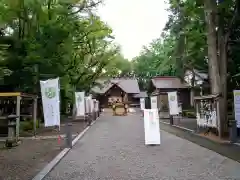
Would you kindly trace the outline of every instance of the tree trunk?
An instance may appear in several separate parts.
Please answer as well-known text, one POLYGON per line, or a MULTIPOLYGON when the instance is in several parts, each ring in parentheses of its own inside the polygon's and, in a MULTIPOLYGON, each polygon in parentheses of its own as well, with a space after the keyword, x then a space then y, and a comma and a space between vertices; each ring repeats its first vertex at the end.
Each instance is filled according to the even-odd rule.
POLYGON ((222 127, 221 125, 222 131, 223 133, 228 131, 227 120, 228 120, 227 115, 228 110, 227 93, 227 77, 228 51, 228 43, 230 35, 232 32, 233 27, 240 14, 240 1, 238 0, 236 1, 235 2, 234 11, 231 21, 230 19, 227 25, 228 29, 224 31, 224 27, 226 27, 225 21, 224 10, 223 11, 222 9, 223 13, 222 15, 220 11, 218 14, 218 27, 219 25, 218 32, 218 40, 219 58, 219 62, 220 78, 221 82, 222 94, 223 98, 221 99, 220 106, 221 120, 222 127))
POLYGON ((210 78, 211 86, 211 92, 212 94, 216 94, 221 92, 220 81, 220 76, 218 60, 217 51, 217 45, 216 20, 216 1, 214 0, 205 0, 204 5, 205 3, 205 19, 207 27, 207 33, 208 53, 208 57, 209 61, 208 62, 210 78))
POLYGON ((224 35, 223 31, 223 27, 221 24, 218 30, 218 40, 219 58, 219 68, 220 72, 221 88, 222 97, 220 100, 220 105, 221 127, 222 137, 227 131, 227 105, 228 107, 227 102, 227 42, 228 38, 226 36, 229 36, 227 35, 228 34, 224 35))
POLYGON ((192 75, 191 84, 191 94, 190 92, 191 100, 191 106, 194 107, 194 104, 196 103, 194 103, 195 89, 194 89, 196 84, 195 83, 195 73, 193 68, 191 71, 192 75))
POLYGON ((76 120, 77 116, 77 115, 76 111, 77 113, 76 100, 75 94, 76 90, 76 85, 73 85, 73 89, 72 100, 73 98, 72 103, 73 103, 72 106, 72 119, 75 120, 76 120))
MULTIPOLYGON (((226 86, 226 83, 221 84, 220 67, 224 66, 225 62, 223 65, 219 60, 218 56, 218 47, 217 40, 218 38, 216 30, 217 28, 217 7, 216 0, 205 0, 204 3, 205 9, 204 7, 205 13, 205 19, 207 27, 207 36, 208 50, 208 54, 209 62, 208 60, 209 71, 211 86, 211 93, 214 94, 219 94, 223 92, 225 92, 225 90, 222 91, 223 85, 226 86)), ((224 124, 226 113, 225 103, 225 98, 221 98, 219 103, 220 105, 219 109, 217 109, 218 121, 218 132, 220 137, 222 137, 224 133, 223 128, 224 130, 224 124)), ((223 76, 221 77, 225 77, 224 72, 223 70, 223 76)), ((223 50, 221 49, 223 48, 219 49, 219 50, 223 50)), ((222 53, 221 56, 219 57, 222 57, 222 53)))

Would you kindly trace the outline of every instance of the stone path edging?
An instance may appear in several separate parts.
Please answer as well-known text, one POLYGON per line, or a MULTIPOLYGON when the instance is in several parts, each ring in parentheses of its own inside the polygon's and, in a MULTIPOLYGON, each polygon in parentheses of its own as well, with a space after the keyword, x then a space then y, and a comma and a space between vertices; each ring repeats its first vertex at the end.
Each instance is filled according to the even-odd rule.
MULTIPOLYGON (((41 170, 32 180, 43 180, 46 175, 56 166, 71 149, 72 148, 64 148, 56 157, 41 170)), ((74 146, 77 142, 77 141, 83 137, 83 136, 94 123, 98 120, 100 116, 97 119, 91 123, 91 125, 86 127, 82 132, 77 135, 78 136, 74 138, 72 142, 72 146, 74 146)))

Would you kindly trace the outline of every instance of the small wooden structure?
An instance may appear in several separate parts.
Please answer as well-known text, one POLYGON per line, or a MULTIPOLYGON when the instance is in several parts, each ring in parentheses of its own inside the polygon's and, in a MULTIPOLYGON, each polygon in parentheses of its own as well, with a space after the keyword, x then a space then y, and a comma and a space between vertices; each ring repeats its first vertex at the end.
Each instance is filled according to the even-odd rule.
POLYGON ((114 79, 107 80, 103 80, 99 81, 100 86, 96 86, 91 89, 92 93, 96 95, 96 100, 97 98, 100 102, 100 106, 105 108, 112 107, 113 103, 117 101, 118 102, 125 103, 125 98, 127 98, 129 102, 129 104, 135 104, 139 103, 139 98, 134 96, 140 93, 140 91, 137 79, 133 78, 112 78, 114 79))
MULTIPOLYGON (((170 118, 168 97, 168 92, 165 92, 163 93, 158 90, 155 90, 151 95, 151 97, 156 97, 157 101, 157 106, 159 113, 159 117, 163 119, 168 119, 170 118)), ((182 104, 180 100, 179 95, 181 93, 177 92, 178 98, 178 108, 179 108, 178 120, 180 120, 179 118, 182 117, 182 104)))
POLYGON ((9 115, 15 115, 15 123, 11 122, 14 120, 12 120, 6 124, 8 128, 8 132, 10 127, 11 128, 15 127, 15 137, 16 141, 18 141, 20 132, 20 117, 29 116, 27 117, 31 116, 33 119, 33 123, 34 135, 36 134, 36 130, 37 114, 37 96, 19 92, 2 92, 4 93, 0 93, 0 123, 2 119, 3 120, 9 119, 9 115), (31 100, 33 105, 32 111, 32 115, 29 115, 21 114, 21 105, 23 104, 22 100, 24 99, 25 100, 31 100), (9 125, 10 123, 11 125, 11 126, 9 125), (9 107, 10 105, 10 109, 9 107), (14 123, 14 127, 13 125, 14 123))
POLYGON ((202 129, 206 129, 208 131, 204 133, 207 133, 214 130, 214 132, 217 136, 220 132, 220 124, 218 123, 219 111, 219 99, 220 95, 218 94, 212 94, 214 95, 201 96, 197 96, 193 99, 195 100, 196 114, 198 130, 202 129))
POLYGON ((150 87, 153 91, 152 96, 158 96, 158 108, 162 111, 168 112, 169 107, 168 100, 168 92, 172 92, 176 91, 178 95, 178 99, 181 104, 182 104, 182 108, 188 108, 190 105, 190 93, 191 89, 186 83, 182 82, 180 78, 173 76, 155 76, 157 77, 153 77, 151 82, 150 87))

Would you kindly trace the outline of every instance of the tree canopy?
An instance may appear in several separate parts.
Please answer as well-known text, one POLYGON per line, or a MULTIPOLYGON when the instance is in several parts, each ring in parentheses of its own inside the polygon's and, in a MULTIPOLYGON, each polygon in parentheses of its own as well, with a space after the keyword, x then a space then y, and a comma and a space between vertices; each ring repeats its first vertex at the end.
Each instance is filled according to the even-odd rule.
POLYGON ((102 1, 87 0, 0 0, 0 48, 0 83, 5 86, 9 90, 36 93, 40 93, 39 80, 43 80, 49 78, 60 77, 61 89, 65 97, 71 97, 74 90, 83 90, 88 92, 99 78, 113 76, 128 70, 127 62, 120 53, 120 46, 113 42, 112 29, 94 13, 97 6, 102 1))
MULTIPOLYGON (((168 0, 169 8, 168 10, 169 14, 169 19, 165 26, 165 27, 159 38, 155 39, 148 47, 144 47, 141 54, 133 60, 134 64, 135 73, 142 78, 148 78, 157 75, 163 75, 178 76, 182 78, 186 69, 193 70, 194 68, 203 72, 208 72, 209 59, 208 54, 207 29, 205 16, 204 1, 188 0, 168 0)), ((219 21, 216 25, 216 29, 220 30, 222 24, 225 32, 231 32, 230 38, 228 40, 228 51, 229 65, 228 76, 236 85, 239 77, 238 73, 239 69, 238 60, 238 55, 237 50, 239 41, 238 37, 239 35, 237 25, 239 21, 235 14, 238 6, 236 1, 230 0, 232 1, 222 1, 215 4, 219 13, 219 21)), ((215 18, 218 16, 215 13, 215 18)))
POLYGON ((209 81, 212 94, 220 94, 220 111, 221 115, 219 117, 220 127, 219 132, 221 136, 227 127, 227 98, 230 98, 230 103, 232 103, 232 91, 239 88, 239 50, 239 40, 240 2, 235 0, 223 0, 219 1, 213 0, 168 0, 169 6, 169 19, 161 36, 152 42, 149 47, 144 47, 142 53, 134 59, 134 71, 143 79, 147 79, 150 77, 157 75, 172 75, 177 76, 183 79, 186 70, 190 70, 194 75, 195 69, 209 74, 209 81))

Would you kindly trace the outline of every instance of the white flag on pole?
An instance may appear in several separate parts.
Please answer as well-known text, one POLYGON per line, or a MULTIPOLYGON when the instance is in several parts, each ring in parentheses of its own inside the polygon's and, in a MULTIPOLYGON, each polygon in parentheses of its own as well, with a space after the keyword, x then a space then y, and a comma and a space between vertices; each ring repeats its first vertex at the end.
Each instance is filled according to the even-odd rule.
POLYGON ((77 116, 84 116, 85 114, 85 99, 84 101, 85 97, 85 92, 75 92, 75 96, 76 100, 75 98, 77 112, 77 116))
POLYGON ((59 78, 55 78, 57 79, 51 79, 44 81, 40 81, 41 91, 43 108, 44 118, 45 127, 52 126, 60 126, 60 109, 59 90, 59 78))
POLYGON ((98 113, 99 109, 99 101, 97 99, 96 104, 96 110, 98 113))
POLYGON ((92 103, 91 100, 92 102, 92 97, 91 96, 87 96, 85 99, 86 107, 86 113, 91 113, 92 112, 92 108, 91 105, 92 107, 92 103))
POLYGON ((97 100, 95 99, 93 99, 94 108, 94 112, 97 112, 98 110, 97 104, 97 100))
POLYGON ((179 113, 178 100, 177 96, 177 92, 168 92, 168 97, 169 107, 169 111, 170 115, 178 115, 179 113))
POLYGON ((94 99, 92 99, 92 95, 89 96, 90 109, 90 113, 94 112, 94 99))

